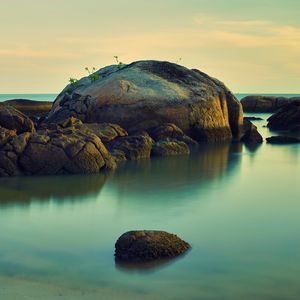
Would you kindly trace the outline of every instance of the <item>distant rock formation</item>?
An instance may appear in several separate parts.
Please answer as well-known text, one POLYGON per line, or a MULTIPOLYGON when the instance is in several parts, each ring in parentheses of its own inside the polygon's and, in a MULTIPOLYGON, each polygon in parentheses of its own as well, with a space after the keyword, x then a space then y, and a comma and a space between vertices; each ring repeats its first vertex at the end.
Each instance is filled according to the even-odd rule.
POLYGON ((295 97, 289 98, 283 97, 261 96, 245 96, 241 101, 241 103, 243 107, 244 112, 259 113, 272 113, 276 111, 280 108, 294 101, 300 101, 300 97, 295 97))
POLYGON ((73 116, 81 120, 85 123, 101 123, 105 122, 118 124, 129 132, 151 129, 165 123, 173 123, 186 134, 199 141, 214 141, 229 140, 240 136, 243 124, 243 114, 241 104, 223 83, 197 70, 191 70, 173 63, 156 61, 139 61, 128 65, 104 67, 95 73, 101 78, 93 82, 89 77, 82 78, 76 85, 68 85, 57 98, 49 115, 47 122, 53 123, 73 116))
POLYGON ((24 99, 13 99, 11 100, 7 100, 3 102, 5 104, 13 107, 21 112, 25 114, 29 117, 33 117, 37 118, 44 117, 49 113, 52 107, 53 102, 43 101, 39 101, 24 99))

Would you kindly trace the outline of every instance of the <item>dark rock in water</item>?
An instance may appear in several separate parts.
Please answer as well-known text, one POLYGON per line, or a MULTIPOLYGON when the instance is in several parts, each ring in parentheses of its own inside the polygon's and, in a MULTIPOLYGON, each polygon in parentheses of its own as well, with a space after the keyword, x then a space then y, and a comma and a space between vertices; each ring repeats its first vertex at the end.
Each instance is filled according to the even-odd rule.
POLYGON ((117 241, 115 245, 115 257, 121 261, 138 262, 144 262, 162 259, 172 258, 180 255, 184 253, 190 249, 190 245, 176 236, 176 235, 161 231, 131 231, 122 235, 117 241))
POLYGON ((118 156, 122 155, 123 152, 123 156, 128 160, 136 160, 140 159, 149 158, 151 153, 153 142, 152 138, 145 132, 142 132, 142 133, 130 136, 118 138, 111 144, 110 149, 110 150, 119 151, 118 156))
POLYGON ((268 143, 273 144, 293 144, 300 143, 300 138, 287 136, 273 136, 266 139, 268 143))
POLYGON ((268 113, 272 113, 276 111, 282 107, 291 103, 294 101, 299 101, 300 97, 285 98, 285 97, 263 96, 258 96, 252 95, 254 96, 250 96, 244 97, 241 101, 241 103, 243 107, 244 112, 249 112, 268 113))
POLYGON ((181 141, 179 141, 175 139, 164 139, 166 140, 162 140, 155 143, 154 144, 152 148, 152 155, 155 156, 162 156, 181 155, 186 155, 190 154, 190 150, 187 144, 181 141))
POLYGON ((105 67, 95 73, 102 77, 93 83, 87 76, 80 80, 76 86, 72 85, 67 86, 57 98, 49 115, 48 122, 56 122, 67 117, 73 116, 80 119, 85 123, 100 123, 104 122, 118 124, 129 132, 136 130, 147 130, 165 123, 173 123, 185 133, 190 136, 195 126, 202 130, 201 139, 209 140, 230 140, 233 136, 238 138, 242 130, 243 116, 241 104, 223 83, 197 70, 191 70, 169 62, 149 61, 139 61, 122 67, 114 66, 105 67))
POLYGON ((4 103, 13 107, 31 118, 39 118, 47 115, 48 114, 52 107, 53 102, 43 101, 39 101, 24 99, 14 99, 10 100, 7 100, 2 103, 4 103))
POLYGON ((258 133, 257 127, 248 120, 246 119, 244 119, 244 134, 241 139, 241 142, 248 143, 262 143, 263 141, 263 139, 259 132, 258 133))
POLYGON ((12 107, 4 104, 0 103, 0 126, 10 130, 16 130, 17 134, 19 134, 25 132, 34 132, 35 130, 34 124, 31 119, 19 111, 12 107))
POLYGON ((298 126, 300 126, 300 100, 298 101, 294 101, 290 104, 286 105, 279 110, 268 119, 268 127, 272 129, 283 130, 292 130, 298 126))
POLYGON ((256 121, 264 120, 264 119, 260 117, 256 117, 255 116, 251 117, 244 117, 244 120, 254 121, 258 120, 256 121))

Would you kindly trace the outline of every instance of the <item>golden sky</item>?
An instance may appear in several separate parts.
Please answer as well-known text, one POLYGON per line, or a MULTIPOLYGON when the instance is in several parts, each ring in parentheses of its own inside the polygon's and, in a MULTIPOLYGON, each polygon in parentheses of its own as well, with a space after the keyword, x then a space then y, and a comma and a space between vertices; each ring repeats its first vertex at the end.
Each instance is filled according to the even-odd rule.
POLYGON ((128 63, 136 60, 147 59, 167 60, 180 63, 191 68, 197 68, 223 81, 234 93, 300 93, 300 0, 147 0, 116 0, 112 1, 94 0, 10 0, 1 2, 0 15, 0 93, 57 93, 66 85, 70 77, 78 78, 86 75, 85 66, 98 68, 114 63, 113 56, 117 55, 123 63, 128 63))

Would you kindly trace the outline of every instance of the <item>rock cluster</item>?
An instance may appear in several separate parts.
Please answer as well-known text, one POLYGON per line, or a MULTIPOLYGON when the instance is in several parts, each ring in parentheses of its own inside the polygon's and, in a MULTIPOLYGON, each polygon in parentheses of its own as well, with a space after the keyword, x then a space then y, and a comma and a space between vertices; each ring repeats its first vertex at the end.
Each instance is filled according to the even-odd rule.
POLYGON ((245 96, 241 101, 241 103, 243 107, 244 112, 248 112, 253 113, 251 112, 264 113, 271 113, 275 112, 282 107, 291 103, 294 101, 300 101, 300 97, 296 97, 288 98, 284 97, 262 96, 245 96))
POLYGON ((134 262, 144 262, 151 261, 159 259, 168 259, 173 258, 180 255, 184 253, 190 249, 190 245, 186 242, 182 240, 177 236, 163 231, 131 231, 122 235, 117 241, 115 245, 115 255, 116 259, 123 261, 134 262))

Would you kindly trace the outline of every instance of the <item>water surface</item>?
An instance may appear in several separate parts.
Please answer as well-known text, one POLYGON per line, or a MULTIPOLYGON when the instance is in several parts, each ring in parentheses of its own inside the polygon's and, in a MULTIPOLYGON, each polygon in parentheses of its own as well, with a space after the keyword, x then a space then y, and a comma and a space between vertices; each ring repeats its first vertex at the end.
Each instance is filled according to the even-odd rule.
MULTIPOLYGON (((21 178, 0 178, 0 299, 217 299, 299 299, 300 289, 300 217, 299 184, 300 154, 298 145, 284 146, 262 145, 256 148, 235 144, 202 145, 199 151, 190 156, 148 160, 126 163, 112 175, 21 178), (171 263, 142 270, 128 269, 115 263, 113 254, 115 241, 122 233, 134 229, 157 229, 176 233, 192 245, 192 250, 185 256, 171 263)), ((270 135, 267 128, 262 127, 266 121, 256 121, 263 135, 270 135)))

